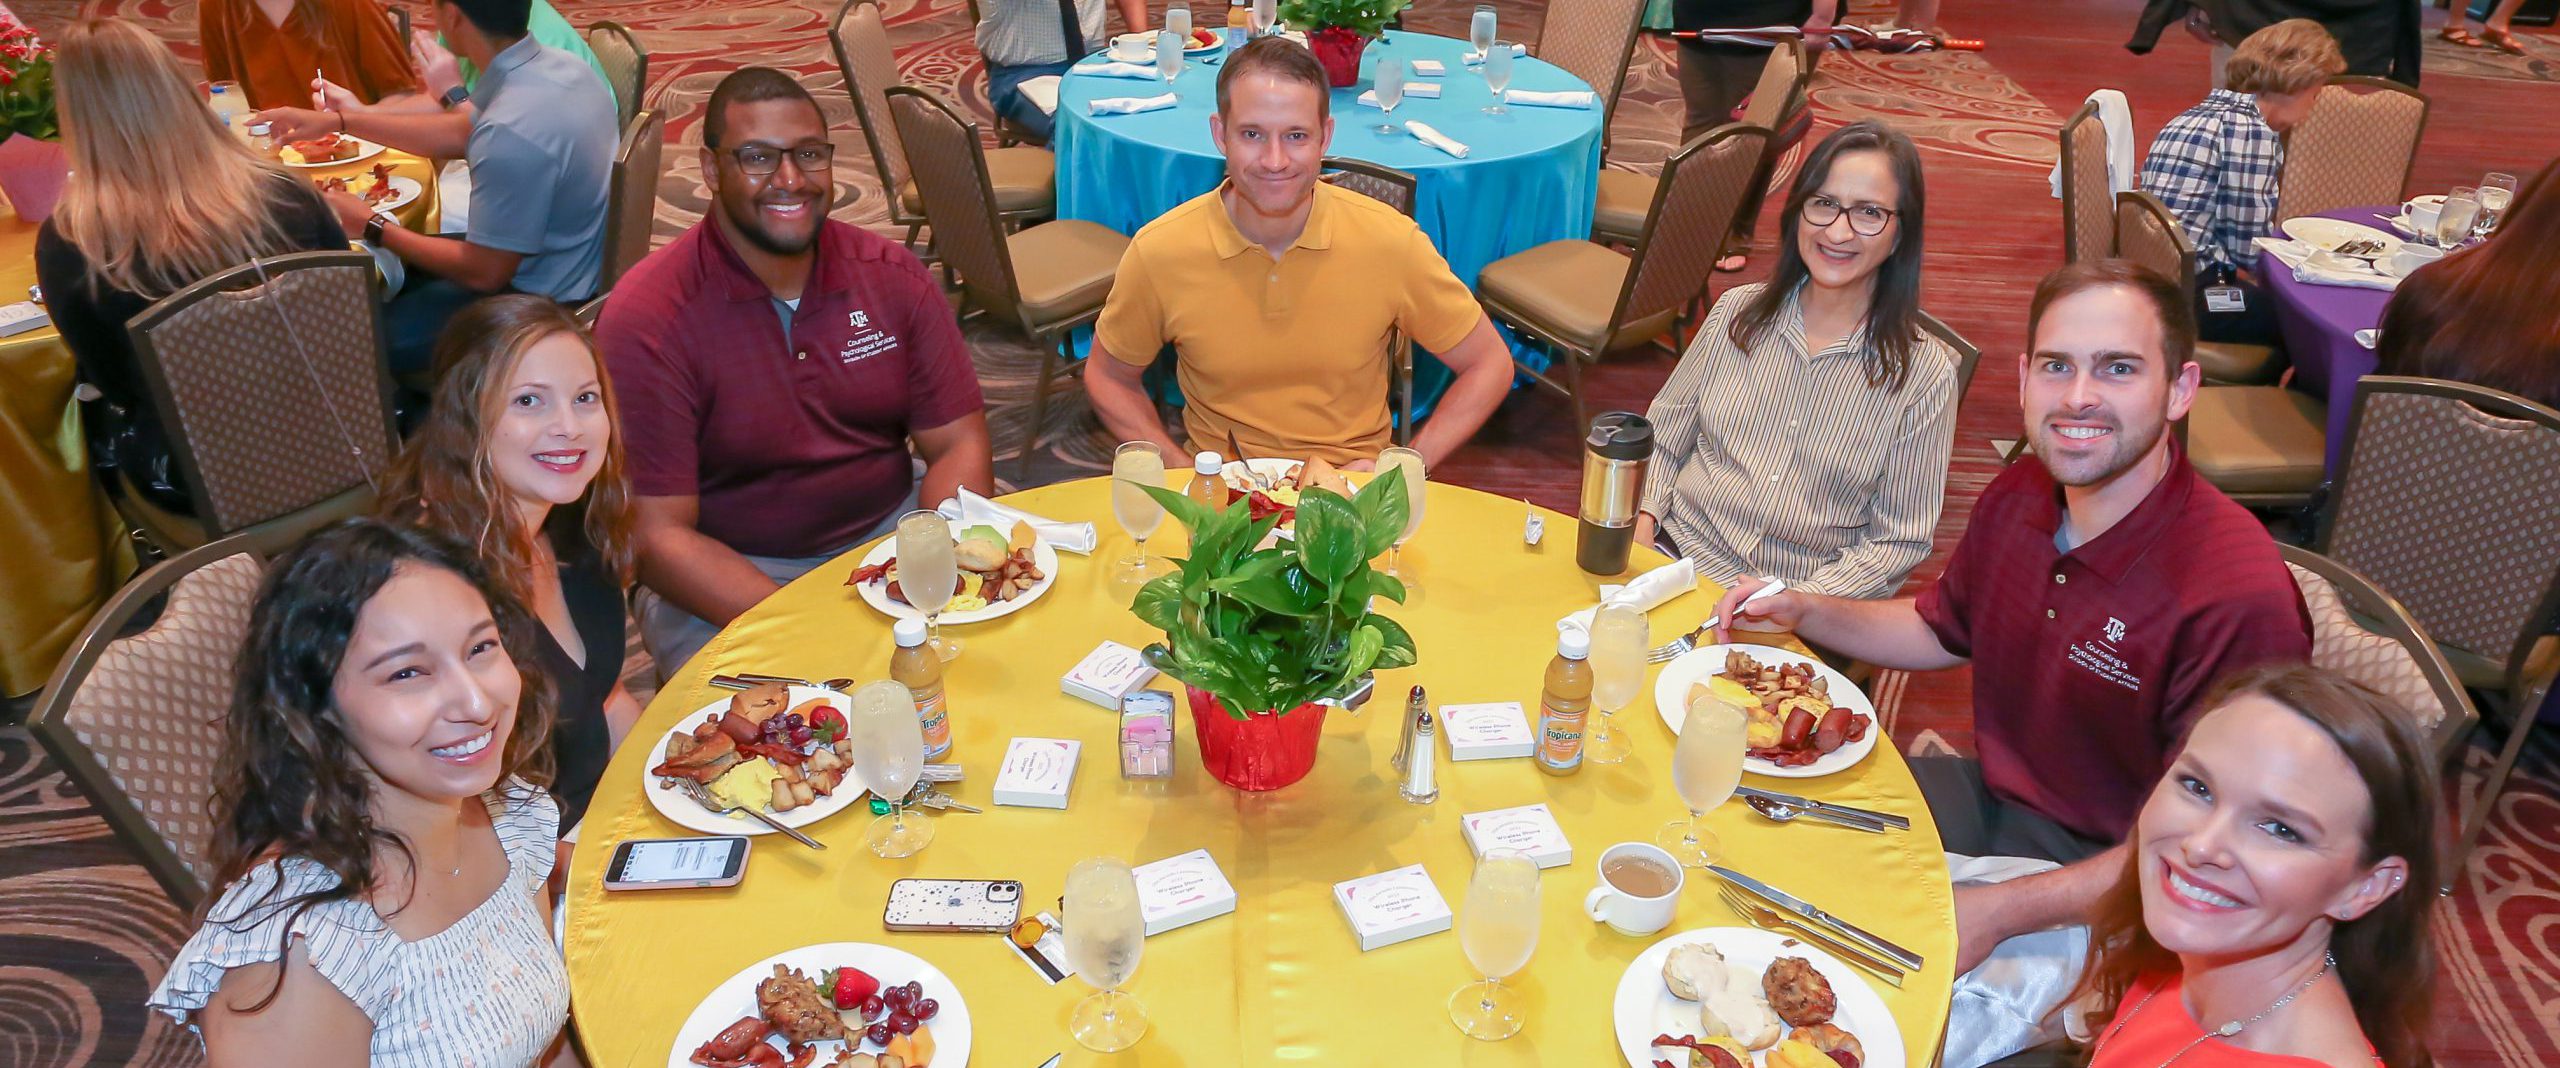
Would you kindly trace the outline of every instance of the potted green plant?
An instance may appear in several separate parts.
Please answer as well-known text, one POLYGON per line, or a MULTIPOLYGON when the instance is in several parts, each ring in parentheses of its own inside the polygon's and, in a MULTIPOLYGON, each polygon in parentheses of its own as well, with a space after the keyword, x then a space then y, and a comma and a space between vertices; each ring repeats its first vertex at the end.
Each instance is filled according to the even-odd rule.
POLYGON ((54 93, 53 52, 30 29, 0 8, 0 192, 6 195, 19 218, 36 223, 50 216, 69 171, 60 145, 54 93))
POLYGON ((1367 42, 1380 36, 1396 14, 1408 5, 1408 0, 1286 0, 1279 6, 1279 16, 1290 25, 1307 33, 1309 48, 1326 71, 1332 87, 1348 87, 1357 83, 1361 56, 1367 42))
POLYGON ((1191 550, 1174 572, 1152 579, 1136 595, 1131 609, 1166 637, 1143 651, 1148 663, 1186 686, 1203 763, 1218 780, 1241 790, 1270 790, 1294 783, 1311 769, 1328 701, 1346 697, 1370 671, 1415 664, 1415 644, 1402 626, 1370 609, 1375 600, 1403 602, 1404 585, 1370 567, 1369 561, 1387 550, 1406 524, 1408 505, 1400 471, 1390 469, 1347 498, 1325 489, 1306 490, 1296 506, 1293 536, 1263 545, 1282 520, 1278 513, 1255 519, 1246 500, 1215 510, 1159 486, 1141 487, 1191 532, 1191 550))

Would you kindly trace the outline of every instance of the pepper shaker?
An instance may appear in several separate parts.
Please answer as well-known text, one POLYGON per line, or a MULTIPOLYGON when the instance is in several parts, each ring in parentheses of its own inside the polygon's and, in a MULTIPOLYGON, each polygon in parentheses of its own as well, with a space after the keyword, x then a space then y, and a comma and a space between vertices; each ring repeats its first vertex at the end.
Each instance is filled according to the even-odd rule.
POLYGON ((1414 729, 1418 718, 1426 713, 1427 703, 1424 688, 1418 684, 1410 688, 1408 700, 1400 726, 1399 745, 1390 764, 1399 773, 1406 771, 1414 743, 1414 729))
POLYGON ((1412 735, 1414 744, 1404 778, 1399 791, 1404 800, 1416 804, 1430 804, 1437 800, 1437 791, 1435 778, 1436 764, 1435 723, 1426 708, 1415 719, 1412 735))

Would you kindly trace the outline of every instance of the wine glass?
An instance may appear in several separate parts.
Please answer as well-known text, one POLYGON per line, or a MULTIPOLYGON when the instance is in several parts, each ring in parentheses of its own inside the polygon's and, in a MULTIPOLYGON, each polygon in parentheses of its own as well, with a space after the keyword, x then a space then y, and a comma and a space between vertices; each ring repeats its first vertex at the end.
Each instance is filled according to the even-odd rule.
POLYGON ((1104 856, 1079 862, 1069 873, 1064 886, 1062 926, 1065 956, 1077 975, 1098 990, 1075 1005, 1070 1022, 1071 1034, 1083 1047, 1100 1052, 1117 1052, 1141 1040, 1149 1027, 1146 1015, 1135 997, 1119 989, 1135 972, 1143 952, 1145 929, 1133 873, 1128 863, 1104 856))
POLYGON ((2479 203, 2479 215, 2473 226, 2474 236, 2485 238, 2494 232, 2503 214, 2512 202, 2518 182, 2514 175, 2498 172, 2490 172, 2484 176, 2476 192, 2479 203))
POLYGON ((939 616, 956 594, 959 581, 952 536, 947 520, 935 510, 919 509, 900 517, 895 536, 897 582, 906 601, 925 615, 930 643, 942 661, 950 661, 961 653, 961 642, 940 636, 939 616))
POLYGON ((1591 704, 1600 711, 1599 723, 1585 740, 1585 759, 1597 764, 1615 764, 1627 760, 1631 746, 1625 735, 1614 727, 1613 715, 1638 697, 1644 681, 1649 623, 1644 613, 1626 604, 1608 604, 1597 610, 1590 628, 1591 640, 1588 661, 1594 676, 1591 704))
POLYGON ((1392 447, 1381 451, 1375 465, 1377 472, 1381 474, 1391 469, 1402 471, 1403 485, 1408 507, 1408 515, 1404 528, 1392 542, 1386 574, 1399 580, 1405 587, 1408 597, 1419 591, 1420 584, 1414 576, 1400 568, 1401 547, 1413 537, 1423 519, 1428 481, 1423 457, 1412 448, 1392 447))
POLYGON ((2454 187, 2441 207, 2435 237, 2438 245, 2449 250, 2459 246, 2468 238, 2481 209, 2481 201, 2475 187, 2454 187))
POLYGON ((1511 77, 1513 56, 1509 44, 1497 41, 1492 51, 1486 53, 1484 67, 1484 78, 1493 98, 1492 104, 1483 109, 1486 114, 1500 115, 1508 112, 1503 95, 1511 77))
POLYGON ((1491 1041, 1505 1039, 1519 1033, 1525 1021, 1521 996, 1500 982, 1525 967, 1534 952, 1539 934, 1539 869, 1524 852, 1493 849, 1477 863, 1457 919, 1462 949, 1470 964, 1483 979, 1460 988, 1449 1000, 1450 1019, 1468 1037, 1491 1041))
POLYGON ((889 814, 875 818, 865 835, 866 844, 876 856, 893 859, 913 856, 933 840, 933 825, 921 818, 912 824, 905 821, 905 800, 920 777, 924 763, 922 727, 912 692, 902 683, 884 679, 867 684, 851 694, 852 709, 846 720, 856 770, 866 788, 890 806, 889 814))
POLYGON ((1739 784, 1745 754, 1748 719, 1746 711, 1711 696, 1692 701, 1686 713, 1672 760, 1675 789, 1689 814, 1689 819, 1668 824, 1657 835, 1655 841, 1685 867, 1703 867, 1713 862, 1721 844, 1705 824, 1705 813, 1728 800, 1739 784))
POLYGON ((1481 4, 1474 7, 1470 24, 1469 39, 1475 53, 1487 56, 1496 39, 1497 21, 1496 9, 1491 4, 1481 4))
POLYGON ((1119 445, 1114 455, 1112 471, 1112 505, 1115 518, 1136 543, 1133 552, 1118 564, 1118 581, 1124 584, 1142 584, 1149 578, 1145 542, 1165 517, 1164 507, 1139 487, 1165 485, 1165 468, 1160 447, 1153 442, 1133 441, 1119 445))
POLYGON ((1163 20, 1164 31, 1174 35, 1183 45, 1187 46, 1193 29, 1192 14, 1187 3, 1177 0, 1166 7, 1163 20))
POLYGON ((1374 87, 1381 110, 1381 123, 1371 128, 1373 132, 1383 135, 1397 135, 1404 132, 1402 125, 1385 119, 1400 102, 1405 82, 1405 64, 1400 60, 1382 57, 1378 62, 1374 87))
POLYGON ((1253 0, 1248 12, 1248 22, 1252 37, 1261 37, 1272 32, 1277 21, 1276 0, 1253 0))
POLYGON ((1157 34, 1155 45, 1157 71, 1169 86, 1177 79, 1184 67, 1183 37, 1168 29, 1157 34))

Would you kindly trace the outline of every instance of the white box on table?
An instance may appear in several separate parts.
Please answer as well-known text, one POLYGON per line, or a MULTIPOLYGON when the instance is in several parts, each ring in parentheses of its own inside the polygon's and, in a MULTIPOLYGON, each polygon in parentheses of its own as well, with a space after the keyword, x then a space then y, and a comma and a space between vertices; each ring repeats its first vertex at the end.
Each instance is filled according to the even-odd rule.
POLYGON ((1450 929, 1454 915, 1420 863, 1337 883, 1333 893, 1363 952, 1450 929))
POLYGON ((1077 740, 1023 737, 1010 740, 1005 757, 992 786, 992 800, 996 805, 1065 809, 1080 754, 1081 743, 1077 740))
POLYGON ((1146 935, 1150 936, 1235 911, 1237 904, 1236 893, 1207 849, 1197 849, 1133 868, 1146 935))
POLYGON ((1062 692, 1115 711, 1119 710, 1125 697, 1141 688, 1158 674, 1157 670, 1147 664, 1138 650, 1116 642, 1105 640, 1062 677, 1062 692))
POLYGON ((1571 864, 1573 849, 1545 802, 1530 805, 1466 814, 1461 817, 1462 833, 1475 856, 1480 859, 1491 849, 1508 849, 1526 853, 1540 869, 1571 864))
POLYGON ((1528 757, 1534 753, 1536 737, 1520 702, 1442 705, 1439 711, 1440 729, 1447 738, 1451 761, 1528 757))

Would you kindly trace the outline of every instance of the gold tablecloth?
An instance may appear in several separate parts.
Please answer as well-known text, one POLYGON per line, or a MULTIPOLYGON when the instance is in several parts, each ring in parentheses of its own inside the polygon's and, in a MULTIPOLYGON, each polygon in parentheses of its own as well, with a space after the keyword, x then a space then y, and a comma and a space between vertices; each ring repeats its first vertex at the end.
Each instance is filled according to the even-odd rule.
MULTIPOLYGON (((967 646, 948 674, 956 759, 968 767, 955 795, 987 812, 933 816, 938 837, 919 857, 885 862, 861 848, 867 813, 858 806, 812 829, 830 848, 817 853, 775 835, 759 838, 743 885, 730 889, 606 893, 600 872, 618 840, 691 834, 655 813, 641 793, 653 741, 685 715, 727 693, 706 687, 711 673, 746 670, 810 677, 883 677, 890 647, 886 622, 842 585, 861 553, 847 554, 790 585, 722 632, 654 701, 595 794, 570 872, 566 950, 576 1027, 597 1068, 667 1065, 674 1034, 712 986, 758 959, 804 944, 855 939, 897 946, 933 961, 960 985, 974 1022, 974 1066, 1029 1068, 1064 1050, 1068 1065, 1417 1064, 1618 1064, 1609 1006, 1622 971, 1654 938, 1626 938, 1588 920, 1580 907, 1600 851, 1618 840, 1646 840, 1681 811, 1669 784, 1670 735, 1646 698, 1616 717, 1637 744, 1629 762, 1550 779, 1521 760, 1441 764, 1441 798, 1430 807, 1401 803, 1388 765, 1406 688, 1422 683, 1436 703, 1518 700, 1534 708, 1558 617, 1595 600, 1595 583, 1575 568, 1572 521, 1549 512, 1544 546, 1522 546, 1522 503, 1461 488, 1432 485, 1422 531, 1405 555, 1426 588, 1414 605, 1388 611, 1416 635, 1421 663, 1379 675, 1378 697, 1362 716, 1330 715, 1315 772, 1299 784, 1267 794, 1239 794, 1205 776, 1185 716, 1175 779, 1154 785, 1125 782, 1117 772, 1116 715, 1060 693, 1058 678, 1102 638, 1140 646, 1150 637, 1105 575, 1130 544, 1110 520, 1104 479, 1018 493, 1007 502, 1054 519, 1093 519, 1106 534, 1093 557, 1067 557, 1045 598, 1002 620, 951 629, 967 646), (1048 987, 994 935, 885 933, 880 917, 889 882, 904 876, 1021 879, 1029 907, 1051 907, 1073 862, 1103 853, 1142 863, 1205 846, 1240 894, 1236 912, 1151 937, 1131 987, 1154 1023, 1137 1047, 1112 1057, 1083 1052, 1065 1030, 1081 981, 1048 987), (1474 863, 1457 827, 1462 813, 1541 801, 1549 803, 1574 846, 1574 862, 1544 875, 1540 944, 1520 980, 1531 1014, 1521 1035, 1495 1044, 1463 1038, 1446 1018, 1447 997, 1472 977, 1453 933, 1361 952, 1331 897, 1334 882, 1420 862, 1456 910, 1474 863), (1067 811, 993 807, 987 797, 995 763, 1011 736, 1078 738, 1084 747, 1067 811)), ((1822 779, 1763 783, 1910 816, 1912 831, 1887 835, 1760 821, 1735 803, 1711 816, 1731 863, 1925 955, 1930 966, 1880 993, 1897 1016, 1913 1064, 1930 1062, 1952 989, 1953 903, 1938 838, 1905 763, 1888 740, 1857 768, 1822 779)), ((1670 931, 1742 923, 1709 887, 1692 880, 1670 931)), ((1702 587, 1653 613, 1658 641, 1703 619, 1718 593, 1702 587)), ((1183 534, 1169 521, 1149 549, 1178 557, 1183 534)))

